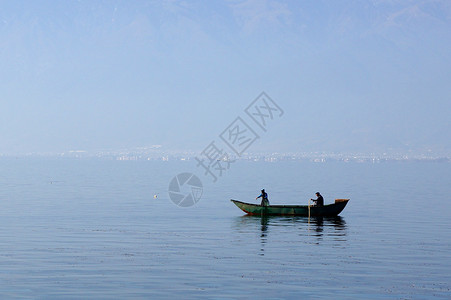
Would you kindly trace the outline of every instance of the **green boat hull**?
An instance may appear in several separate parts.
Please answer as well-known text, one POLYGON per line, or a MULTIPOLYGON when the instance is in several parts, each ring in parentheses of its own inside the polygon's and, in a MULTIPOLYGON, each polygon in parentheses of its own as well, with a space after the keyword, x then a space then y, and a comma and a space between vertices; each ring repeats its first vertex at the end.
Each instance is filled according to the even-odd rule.
POLYGON ((256 204, 247 203, 232 199, 231 201, 242 210, 246 213, 250 215, 277 215, 300 216, 325 216, 329 217, 338 216, 348 203, 349 199, 336 199, 334 203, 326 205, 319 207, 315 206, 301 205, 275 205, 263 206, 256 204))

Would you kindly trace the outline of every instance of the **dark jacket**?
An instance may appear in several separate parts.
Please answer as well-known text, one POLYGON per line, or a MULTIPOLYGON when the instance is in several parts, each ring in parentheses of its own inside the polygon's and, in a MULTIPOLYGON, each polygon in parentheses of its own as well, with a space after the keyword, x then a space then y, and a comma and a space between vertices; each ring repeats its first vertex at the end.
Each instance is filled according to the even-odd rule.
POLYGON ((324 206, 324 200, 322 196, 323 195, 319 195, 316 200, 312 200, 316 203, 317 206, 324 206))

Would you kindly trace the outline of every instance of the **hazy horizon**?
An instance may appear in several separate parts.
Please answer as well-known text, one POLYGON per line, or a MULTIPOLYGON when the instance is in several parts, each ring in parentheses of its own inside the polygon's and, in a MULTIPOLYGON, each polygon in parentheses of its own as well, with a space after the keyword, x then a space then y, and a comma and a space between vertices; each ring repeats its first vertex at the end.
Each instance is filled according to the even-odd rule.
POLYGON ((92 151, 162 145, 168 149, 200 151, 215 139, 238 117, 242 117, 261 137, 248 149, 252 151, 305 152, 379 152, 390 151, 428 153, 451 153, 451 134, 449 130, 451 103, 451 1, 441 1, 249 1, 0 1, 0 153, 61 152, 72 150, 92 151), (246 118, 245 108, 262 92, 266 92, 283 111, 283 115, 269 124, 266 133, 246 118))

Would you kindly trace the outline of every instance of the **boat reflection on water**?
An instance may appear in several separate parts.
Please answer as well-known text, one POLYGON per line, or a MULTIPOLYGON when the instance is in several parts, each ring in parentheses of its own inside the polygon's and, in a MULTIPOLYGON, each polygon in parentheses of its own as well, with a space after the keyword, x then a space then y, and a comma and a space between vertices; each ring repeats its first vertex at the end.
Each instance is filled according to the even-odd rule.
POLYGON ((299 242, 313 242, 302 237, 315 237, 315 244, 327 240, 334 242, 346 242, 347 228, 346 222, 344 218, 339 216, 333 217, 317 217, 275 216, 263 216, 243 215, 235 219, 234 228, 241 234, 259 234, 261 243, 261 251, 260 255, 264 255, 264 249, 271 234, 278 240, 283 239, 292 240, 294 235, 298 236, 299 242))
POLYGON ((334 217, 314 217, 309 219, 308 226, 308 232, 317 238, 317 243, 320 243, 324 238, 324 236, 331 237, 335 241, 346 241, 346 223, 344 219, 339 216, 334 217), (311 232, 313 229, 313 235, 311 232))
MULTIPOLYGON (((315 231, 319 233, 322 233, 324 228, 322 227, 326 226, 333 227, 336 231, 340 231, 346 229, 346 224, 345 220, 341 217, 339 216, 335 216, 337 217, 311 217, 309 221, 307 217, 307 223, 312 225, 315 226, 315 231)), ((345 235, 345 232, 342 233, 345 235)), ((323 234, 318 234, 321 235, 323 234)))
POLYGON ((260 234, 261 242, 261 251, 260 255, 264 256, 264 247, 267 241, 268 222, 268 218, 267 216, 263 216, 259 219, 261 219, 261 223, 260 221, 261 227, 261 236, 260 234))

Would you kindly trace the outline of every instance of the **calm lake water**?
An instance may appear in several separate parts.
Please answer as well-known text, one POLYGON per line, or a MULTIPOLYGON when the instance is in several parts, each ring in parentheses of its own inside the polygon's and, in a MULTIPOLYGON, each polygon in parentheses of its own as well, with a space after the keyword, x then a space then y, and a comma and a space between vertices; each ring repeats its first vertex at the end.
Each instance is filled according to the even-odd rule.
POLYGON ((220 299, 253 298, 278 299, 320 299, 328 298, 353 299, 451 299, 451 163, 418 162, 362 163, 250 162, 238 161, 214 184, 191 162, 165 162, 31 159, 1 159, 0 165, 0 299, 26 298, 37 299, 121 298, 220 299), (335 198, 350 198, 348 205, 338 218, 311 219, 299 217, 278 217, 262 218, 245 216, 229 199, 255 202, 261 188, 266 188, 272 204, 305 204, 319 190, 328 204, 335 198), (171 178, 181 172, 196 172, 204 185, 203 197, 193 208, 179 208, 170 201, 167 192, 171 178))

